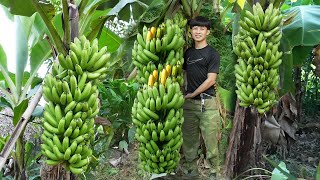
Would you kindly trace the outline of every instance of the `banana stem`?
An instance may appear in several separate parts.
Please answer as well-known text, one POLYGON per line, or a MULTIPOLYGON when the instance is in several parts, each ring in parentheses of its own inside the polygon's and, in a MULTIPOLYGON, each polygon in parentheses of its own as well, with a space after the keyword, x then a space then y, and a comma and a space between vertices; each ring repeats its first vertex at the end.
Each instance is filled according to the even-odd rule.
POLYGON ((24 158, 25 151, 24 147, 23 134, 25 128, 24 128, 18 139, 16 143, 16 150, 15 154, 17 165, 15 167, 16 175, 16 179, 20 179, 26 175, 21 174, 26 172, 23 171, 24 167, 25 169, 24 158))
POLYGON ((63 17, 64 25, 64 43, 66 48, 69 49, 69 45, 71 41, 70 38, 70 29, 69 12, 68 4, 67 0, 62 0, 63 17))
POLYGON ((63 53, 66 57, 67 53, 67 52, 59 35, 54 27, 52 23, 48 18, 43 10, 40 5, 39 5, 37 0, 32 0, 32 3, 35 8, 40 15, 42 19, 46 25, 53 39, 55 44, 58 51, 58 52, 63 53))

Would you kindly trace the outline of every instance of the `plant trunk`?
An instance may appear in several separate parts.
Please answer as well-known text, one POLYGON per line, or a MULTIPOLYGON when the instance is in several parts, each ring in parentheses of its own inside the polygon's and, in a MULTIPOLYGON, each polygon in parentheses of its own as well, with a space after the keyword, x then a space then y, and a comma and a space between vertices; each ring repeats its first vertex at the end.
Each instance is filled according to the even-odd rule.
POLYGON ((23 134, 22 132, 18 139, 16 143, 15 158, 15 179, 17 180, 21 180, 26 179, 25 169, 24 158, 24 153, 25 155, 24 149, 25 151, 24 146, 23 134))
POLYGON ((299 122, 301 118, 302 104, 302 90, 301 73, 301 67, 296 67, 295 70, 295 86, 296 92, 295 97, 296 101, 297 113, 297 121, 299 122))
POLYGON ((250 168, 257 167, 258 163, 261 158, 260 143, 261 145, 261 117, 257 113, 255 109, 250 108, 246 108, 240 107, 238 103, 237 104, 234 120, 234 124, 230 138, 229 148, 227 152, 223 176, 230 178, 234 177, 247 170, 250 168))

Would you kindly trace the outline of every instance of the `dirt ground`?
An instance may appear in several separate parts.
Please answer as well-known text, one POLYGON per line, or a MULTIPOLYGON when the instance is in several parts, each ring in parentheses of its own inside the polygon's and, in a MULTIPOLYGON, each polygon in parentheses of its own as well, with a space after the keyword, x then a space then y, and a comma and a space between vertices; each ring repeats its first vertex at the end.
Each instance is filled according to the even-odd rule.
MULTIPOLYGON (((312 180, 316 178, 315 177, 316 169, 319 163, 320 157, 320 112, 316 115, 307 117, 303 116, 301 121, 298 125, 298 129, 296 135, 296 141, 289 147, 289 151, 285 160, 275 154, 273 159, 276 161, 284 161, 290 173, 296 177, 308 179, 312 180)), ((104 164, 100 170, 104 169, 103 173, 97 172, 97 179, 124 180, 139 180, 141 179, 146 180, 152 178, 149 174, 138 168, 138 151, 137 144, 129 146, 130 155, 124 155, 121 163, 117 167, 113 167, 108 163, 104 164)), ((208 179, 208 175, 209 173, 202 160, 199 165, 199 169, 200 175, 199 179, 208 179)), ((179 179, 179 176, 171 176, 162 179, 179 179)), ((119 157, 119 153, 113 153, 110 158, 119 157)), ((272 171, 274 169, 269 166, 268 170, 272 171)))
POLYGON ((298 130, 296 134, 297 141, 291 146, 289 153, 289 157, 285 161, 290 172, 297 177, 308 179, 315 179, 316 168, 319 164, 320 156, 320 112, 318 112, 317 115, 307 117, 303 116, 301 121, 298 125, 298 130))

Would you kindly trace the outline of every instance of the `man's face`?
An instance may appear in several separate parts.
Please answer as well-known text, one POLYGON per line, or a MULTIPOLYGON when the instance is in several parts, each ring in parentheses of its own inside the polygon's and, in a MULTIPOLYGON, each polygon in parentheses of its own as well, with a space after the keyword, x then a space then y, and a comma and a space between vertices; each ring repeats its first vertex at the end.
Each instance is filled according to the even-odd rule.
POLYGON ((192 37, 195 41, 200 42, 206 39, 206 36, 209 35, 210 31, 206 28, 208 27, 202 26, 193 26, 191 29, 191 31, 192 37))

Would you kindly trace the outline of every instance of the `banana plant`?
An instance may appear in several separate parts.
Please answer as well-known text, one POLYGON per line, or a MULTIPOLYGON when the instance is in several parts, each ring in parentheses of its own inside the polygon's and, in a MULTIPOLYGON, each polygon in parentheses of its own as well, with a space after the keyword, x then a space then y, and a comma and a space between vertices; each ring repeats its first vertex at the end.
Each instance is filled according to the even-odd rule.
MULTIPOLYGON (((50 54, 50 49, 48 52, 49 45, 47 41, 40 39, 40 35, 46 30, 41 28, 41 20, 37 14, 29 17, 16 16, 14 19, 17 27, 16 34, 18 42, 17 41, 16 68, 15 73, 9 73, 7 66, 7 57, 1 45, 0 48, 0 71, 1 77, 0 81, 5 82, 1 84, 0 90, 5 96, 0 100, 1 104, 5 105, 13 110, 13 124, 16 125, 19 121, 21 117, 28 105, 29 100, 32 95, 30 90, 34 88, 38 88, 37 84, 41 83, 41 78, 38 77, 37 72, 41 66, 50 54), (27 64, 30 64, 30 72, 26 72, 27 64), (29 47, 31 47, 29 52, 29 47)), ((16 178, 20 178, 20 172, 23 172, 24 166, 24 148, 23 133, 18 139, 16 144, 15 157, 16 162, 17 165, 15 169, 16 174, 16 178)))
MULTIPOLYGON (((17 35, 18 45, 17 49, 16 72, 12 73, 8 72, 6 55, 2 47, 0 47, 0 81, 3 82, 0 90, 5 94, 5 98, 1 98, 1 105, 10 107, 14 112, 13 124, 17 124, 23 113, 28 105, 30 94, 28 94, 29 90, 34 87, 33 83, 40 78, 36 78, 38 70, 45 60, 51 57, 52 48, 53 49, 54 58, 57 53, 67 54, 68 48, 71 40, 71 28, 78 25, 79 29, 76 29, 78 35, 85 35, 91 39, 99 37, 99 47, 107 45, 109 47, 108 52, 115 52, 123 40, 106 28, 104 24, 106 20, 120 12, 127 4, 137 2, 135 1, 120 1, 115 8, 110 7, 100 10, 96 10, 106 1, 100 0, 82 0, 77 8, 75 4, 69 6, 66 0, 62 0, 60 8, 50 3, 43 3, 37 0, 33 0, 21 1, 23 0, 12 1, 0 0, 0 4, 8 8, 13 15, 20 15, 15 18, 17 25, 17 35), (73 24, 69 23, 68 12, 71 8, 78 9, 79 19, 73 24), (30 72, 25 72, 27 64, 30 64, 30 72), (49 41, 41 39, 45 33, 49 41), (64 15, 62 19, 62 12, 64 15)), ((24 157, 23 132, 16 143, 16 157, 17 165, 15 179, 21 179, 24 166, 24 157)), ((140 4, 145 4, 143 3, 139 1, 140 4)))

